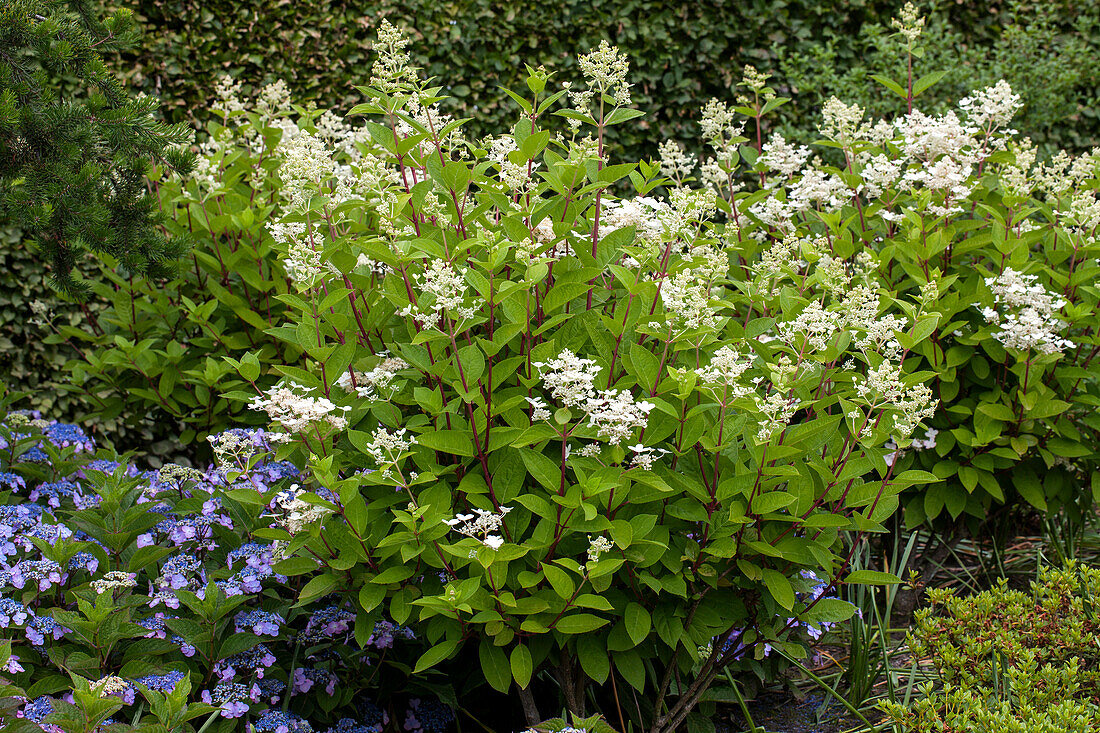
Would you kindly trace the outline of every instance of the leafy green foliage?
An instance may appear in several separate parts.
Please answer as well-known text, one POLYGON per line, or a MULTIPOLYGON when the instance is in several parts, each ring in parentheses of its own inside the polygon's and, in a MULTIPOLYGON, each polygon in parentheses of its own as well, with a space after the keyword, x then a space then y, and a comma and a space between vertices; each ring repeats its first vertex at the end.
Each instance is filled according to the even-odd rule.
POLYGON ((932 660, 936 681, 920 684, 920 694, 910 707, 888 702, 881 705, 893 721, 916 733, 947 730, 1040 732, 1057 730, 1084 733, 1100 727, 1100 675, 1096 672, 1100 656, 1095 642, 1098 626, 1095 604, 1100 590, 1100 570, 1070 563, 1063 568, 1045 568, 1028 592, 1010 590, 1003 581, 994 589, 964 599, 947 590, 933 589, 928 593, 931 607, 918 612, 917 625, 909 639, 914 655, 932 660))

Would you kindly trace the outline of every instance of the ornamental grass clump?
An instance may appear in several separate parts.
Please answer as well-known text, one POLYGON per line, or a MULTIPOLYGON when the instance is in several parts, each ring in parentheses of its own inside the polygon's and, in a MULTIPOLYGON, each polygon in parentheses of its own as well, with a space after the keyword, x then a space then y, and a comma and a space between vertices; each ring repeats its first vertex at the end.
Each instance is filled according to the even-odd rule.
POLYGON ((881 704, 891 719, 913 733, 940 731, 1017 731, 1024 733, 1052 731, 1087 732, 1100 728, 1100 650, 1095 641, 1100 630, 1095 605, 1100 588, 1100 570, 1070 563, 1062 568, 1046 568, 1028 591, 1011 591, 1004 581, 991 590, 964 598, 942 589, 929 589, 930 607, 918 612, 916 629, 908 636, 912 654, 931 661, 936 681, 919 685, 920 697, 909 707, 887 701, 881 704))
MULTIPOLYGON (((887 574, 848 573, 853 548, 897 511, 902 490, 936 480, 930 473, 888 465, 889 445, 906 446, 939 404, 912 355, 938 322, 936 283, 896 297, 883 285, 879 256, 855 220, 816 214, 822 185, 839 208, 853 196, 827 175, 790 205, 783 198, 784 177, 752 171, 767 186, 748 200, 725 200, 739 185, 740 110, 712 102, 706 124, 718 157, 709 166, 721 188, 675 184, 685 160, 665 177, 659 164, 612 162, 606 130, 632 121, 628 61, 606 43, 581 59, 584 80, 549 93, 547 71, 532 68, 512 130, 474 142, 440 108, 439 89, 410 69, 403 36, 383 22, 372 77, 350 125, 306 111, 278 138, 281 217, 266 222, 294 291, 279 298, 292 315, 269 333, 307 355, 305 363, 280 365, 283 381, 230 395, 266 416, 280 455, 308 462, 312 473, 293 500, 319 510, 310 522, 284 523, 287 556, 310 558, 301 603, 350 588, 364 619, 387 613, 431 644, 412 670, 478 668, 485 684, 519 698, 530 725, 561 706, 580 717, 595 703, 611 720, 665 732, 681 726, 726 667, 772 676, 782 662, 772 649, 800 657, 803 642, 855 612, 834 593, 842 582, 889 582, 887 574)), ((777 103, 763 75, 745 81, 762 111, 777 103)), ((261 371, 256 358, 238 363, 241 379, 255 381, 261 371)), ((776 141, 774 156, 804 164, 805 156, 776 141)))

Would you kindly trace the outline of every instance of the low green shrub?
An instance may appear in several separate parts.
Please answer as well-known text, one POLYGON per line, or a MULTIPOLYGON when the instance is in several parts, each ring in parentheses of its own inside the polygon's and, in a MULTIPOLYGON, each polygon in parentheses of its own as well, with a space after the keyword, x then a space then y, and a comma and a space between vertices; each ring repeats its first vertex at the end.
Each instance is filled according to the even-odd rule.
POLYGON ((1100 570, 1070 563, 1063 568, 1046 568, 1028 592, 1010 590, 1004 581, 990 591, 962 598, 945 589, 932 589, 927 593, 931 606, 918 612, 916 629, 908 637, 912 654, 924 660, 930 659, 938 681, 920 685, 920 697, 909 707, 894 703, 881 704, 891 720, 912 733, 930 733, 943 731, 1037 733, 1061 731, 1077 733, 1100 730, 1100 649, 1096 642, 1100 627, 1095 604, 1100 594, 1100 570))

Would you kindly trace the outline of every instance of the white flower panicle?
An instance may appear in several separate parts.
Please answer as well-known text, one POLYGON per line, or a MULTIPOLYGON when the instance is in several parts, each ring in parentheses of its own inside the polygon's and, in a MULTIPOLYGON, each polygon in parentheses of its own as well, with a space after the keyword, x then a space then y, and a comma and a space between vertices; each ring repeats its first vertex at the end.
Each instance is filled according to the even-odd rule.
POLYGON ((1001 310, 986 307, 982 312, 986 321, 1000 326, 1003 330, 992 335, 1007 348, 1023 351, 1035 350, 1044 354, 1062 353, 1066 348, 1072 348, 1074 343, 1058 335, 1067 325, 1053 315, 1067 304, 1064 300, 1037 283, 1037 276, 1025 274, 1008 267, 1001 274, 984 279, 993 294, 995 303, 1001 310))
POLYGON ((925 18, 920 15, 920 11, 914 3, 907 1, 901 12, 901 17, 892 19, 891 24, 907 41, 911 45, 915 43, 922 34, 925 23, 925 18))
MULTIPOLYGON (((769 141, 762 146, 763 153, 760 157, 760 161, 770 170, 785 178, 789 178, 802 169, 809 158, 811 153, 808 147, 791 145, 778 133, 773 133, 769 141)), ((782 181, 774 181, 772 185, 777 185, 782 181)))
POLYGON ((763 417, 758 423, 759 429, 755 439, 760 443, 768 442, 774 435, 787 427, 802 402, 796 397, 790 397, 775 390, 762 399, 759 395, 754 396, 757 410, 763 417))
MULTIPOLYGON (((582 410, 588 418, 588 427, 596 427, 598 437, 605 438, 613 445, 618 445, 621 441, 630 437, 634 429, 646 427, 648 413, 656 406, 646 401, 636 402, 629 392, 612 390, 595 391, 594 383, 601 368, 592 360, 581 358, 566 348, 557 358, 546 362, 537 362, 532 365, 539 370, 544 385, 549 389, 553 398, 562 402, 565 406, 582 410)), ((537 410, 544 410, 539 416, 548 416, 549 411, 540 400, 528 399, 529 403, 537 410)))
POLYGON ((790 343, 798 343, 801 336, 807 345, 817 351, 826 350, 842 326, 843 322, 840 313, 826 310, 819 301, 811 301, 794 320, 775 324, 780 336, 790 343))
POLYGON ((254 397, 249 405, 250 409, 266 412, 271 421, 286 433, 273 433, 268 437, 277 441, 287 441, 295 434, 301 434, 316 430, 326 432, 330 430, 340 431, 346 429, 348 422, 342 413, 347 412, 351 407, 339 407, 326 398, 312 396, 311 391, 298 383, 291 382, 286 384, 272 386, 261 396, 254 397))
POLYGON ((868 370, 863 380, 858 380, 855 384, 857 392, 871 408, 884 408, 894 410, 893 421, 893 428, 896 438, 900 441, 907 440, 921 421, 931 417, 939 403, 933 398, 931 389, 924 384, 919 384, 907 387, 902 383, 902 369, 900 363, 885 359, 878 366, 868 370))
POLYGON ((699 367, 695 372, 704 385, 712 386, 732 390, 736 396, 745 396, 749 392, 748 388, 740 383, 740 378, 752 365, 752 359, 742 357, 738 351, 728 346, 722 346, 714 355, 707 366, 699 367))
POLYGON ((499 513, 473 508, 474 514, 457 514, 453 519, 443 520, 445 524, 461 534, 477 539, 492 549, 498 549, 503 543, 503 539, 495 533, 503 526, 505 516, 511 511, 511 507, 502 506, 499 513))
POLYGON ((383 427, 377 427, 373 433, 371 441, 366 447, 365 452, 376 462, 384 477, 391 477, 394 469, 403 456, 416 442, 415 437, 405 437, 407 430, 402 428, 392 432, 383 427))
POLYGON ((692 271, 688 270, 678 273, 661 283, 661 299, 665 309, 673 318, 675 322, 687 329, 716 328, 719 321, 710 304, 710 293, 704 282, 700 282, 692 271))
POLYGON ((320 193, 322 184, 330 180, 335 174, 335 165, 331 152, 320 137, 301 130, 299 134, 289 137, 284 135, 275 151, 283 160, 278 172, 282 185, 281 189, 288 202, 289 208, 303 210, 307 208, 312 198, 320 193))
POLYGON ((373 369, 364 373, 355 372, 354 378, 350 372, 344 372, 335 384, 347 392, 355 392, 360 398, 373 400, 379 398, 379 393, 388 389, 399 372, 409 368, 409 364, 402 359, 395 357, 386 357, 373 369))
POLYGON ((931 161, 943 156, 951 156, 961 163, 974 162, 976 143, 974 135, 977 131, 974 127, 963 124, 953 110, 941 116, 928 116, 916 109, 909 114, 895 120, 894 124, 901 136, 900 145, 902 153, 909 158, 925 161, 931 161))
POLYGON ((823 120, 819 130, 823 136, 846 147, 855 141, 863 139, 870 134, 870 125, 864 121, 864 109, 856 105, 846 105, 835 97, 831 97, 824 105, 822 111, 823 120))
POLYGON ((568 407, 580 407, 595 396, 594 384, 600 368, 595 361, 579 357, 566 348, 558 357, 547 362, 536 362, 532 365, 539 370, 543 383, 550 391, 552 397, 568 407))
MULTIPOLYGON (((958 101, 959 108, 965 111, 970 122, 985 131, 990 131, 1007 126, 1016 113, 1022 106, 1021 96, 1013 92, 1010 85, 1002 79, 995 84, 958 101)), ((1007 134, 1015 134, 1014 130, 1007 134)))
POLYGON ((644 401, 635 402, 632 396, 626 391, 599 391, 597 396, 589 399, 583 407, 589 419, 589 426, 597 428, 598 437, 607 438, 612 445, 618 445, 622 440, 630 438, 635 428, 646 428, 648 413, 656 406, 652 403, 644 401))
POLYGON ((222 75, 217 81, 214 89, 215 99, 211 106, 213 110, 226 116, 245 110, 245 104, 240 100, 241 88, 241 82, 234 80, 230 75, 222 75))
POLYGON ((639 239, 648 242, 657 241, 661 239, 666 229, 670 228, 673 217, 673 210, 669 204, 650 197, 636 197, 638 198, 606 202, 601 211, 599 235, 602 239, 612 232, 625 227, 634 226, 639 239))
POLYGON ((680 183, 686 177, 691 175, 695 168, 696 164, 695 158, 686 152, 684 148, 677 141, 667 140, 659 144, 661 174, 680 183))
POLYGON ((738 143, 744 130, 745 122, 735 123, 736 112, 727 104, 712 98, 706 104, 702 110, 700 124, 703 138, 714 150, 720 161, 729 164, 738 143))
POLYGON ((275 242, 285 247, 285 253, 282 259, 286 274, 300 291, 306 291, 317 286, 326 269, 320 251, 314 248, 307 235, 306 224, 297 222, 270 222, 265 226, 275 242))
POLYGON ((526 397, 525 399, 529 404, 532 410, 531 416, 531 420, 535 422, 540 421, 545 421, 551 419, 551 414, 545 401, 539 397, 526 397))
POLYGON ((467 288, 463 271, 458 270, 445 260, 435 259, 427 266, 424 273, 414 276, 414 281, 419 285, 421 294, 433 296, 427 310, 420 306, 409 305, 402 311, 402 315, 411 317, 422 325, 439 327, 445 314, 458 322, 471 318, 476 314, 474 308, 464 305, 467 288))
POLYGON ((280 492, 276 498, 276 503, 282 511, 275 515, 276 524, 293 535, 321 521, 333 511, 327 507, 312 504, 301 498, 305 492, 295 483, 288 491, 280 492))
POLYGON ((634 453, 630 463, 630 468, 639 468, 646 471, 652 470, 653 464, 663 455, 669 453, 669 450, 649 447, 639 444, 627 447, 634 453))
POLYGON ((578 64, 590 87, 601 94, 605 94, 612 97, 617 105, 623 106, 631 104, 630 89, 631 85, 625 81, 629 70, 629 62, 627 56, 619 52, 618 48, 603 40, 594 52, 582 55, 578 59, 578 64))
POLYGON ((387 93, 406 91, 417 84, 416 70, 410 65, 410 55, 405 51, 408 41, 400 31, 384 19, 380 23, 373 48, 377 55, 372 67, 371 86, 387 93))
POLYGON ((264 117, 269 119, 291 110, 291 96, 289 88, 284 80, 280 79, 264 86, 260 91, 256 104, 257 111, 264 117))
POLYGON ((599 560, 600 555, 612 550, 614 546, 612 542, 605 537, 599 536, 594 539, 589 535, 589 547, 587 551, 588 562, 595 562, 599 560))

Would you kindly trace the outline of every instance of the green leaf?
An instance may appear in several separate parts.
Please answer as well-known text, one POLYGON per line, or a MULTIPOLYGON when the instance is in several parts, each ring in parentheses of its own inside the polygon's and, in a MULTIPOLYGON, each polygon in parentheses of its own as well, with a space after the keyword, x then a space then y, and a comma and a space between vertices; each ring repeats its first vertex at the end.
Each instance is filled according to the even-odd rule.
POLYGON ((796 497, 788 493, 780 491, 774 491, 761 494, 754 498, 752 502, 752 513, 759 515, 770 513, 790 505, 796 500, 796 497))
POLYGON ((467 389, 472 391, 485 371, 486 364, 484 356, 478 346, 472 344, 462 348, 458 352, 459 362, 462 368, 463 375, 467 389))
POLYGON ((870 78, 876 81, 898 96, 903 99, 907 99, 908 97, 906 90, 901 85, 885 76, 875 74, 870 76, 870 78))
POLYGON ((640 645, 650 633, 652 626, 652 622, 649 612, 638 603, 631 602, 627 607, 624 617, 624 621, 628 636, 635 645, 640 645))
POLYGON ((889 585, 898 584, 902 582, 900 578, 891 573, 868 570, 856 570, 851 573, 844 579, 844 583, 852 584, 873 585, 889 585))
POLYGON ((479 646, 479 657, 483 674, 485 678, 494 689, 502 693, 507 693, 512 681, 512 677, 508 658, 502 648, 496 646, 487 638, 483 638, 479 646))
POLYGON ((301 575, 313 572, 317 570, 319 566, 318 561, 311 557, 291 557, 276 563, 272 566, 272 570, 281 575, 294 576, 301 575))
POLYGON ((472 439, 467 432, 456 430, 440 430, 421 433, 416 438, 416 444, 430 449, 437 450, 443 453, 467 457, 475 456, 475 451, 472 439))
POLYGON ((561 477, 561 467, 550 459, 541 453, 529 448, 520 448, 520 453, 528 472, 546 488, 555 491, 559 489, 561 477))
POLYGON ((856 608, 853 604, 838 598, 824 598, 817 601, 814 605, 803 617, 806 621, 818 622, 839 623, 847 620, 855 614, 856 608))
POLYGON ((913 83, 913 97, 915 98, 933 85, 939 82, 949 72, 945 71, 935 71, 921 77, 913 83))
POLYGON ((527 646, 520 644, 515 647, 510 656, 510 663, 512 676, 519 688, 525 689, 529 686, 533 670, 533 664, 530 651, 527 646))
POLYGON ((218 652, 218 660, 224 659, 252 648, 263 642, 262 638, 250 633, 241 632, 233 634, 223 641, 218 652))
POLYGON ((555 629, 566 634, 584 634, 599 628, 607 624, 607 620, 591 614, 585 613, 577 613, 560 618, 554 626, 555 629))
POLYGON ((338 586, 338 578, 329 572, 311 579, 302 589, 299 594, 298 600, 294 607, 300 607, 333 591, 338 586))
POLYGON ((647 113, 641 110, 620 107, 613 110, 604 122, 608 126, 620 124, 643 116, 647 113))
POLYGON ((427 650, 416 662, 413 672, 417 674, 436 665, 440 662, 450 657, 456 650, 459 644, 458 640, 445 640, 436 644, 427 650))
POLYGON ((581 636, 577 640, 577 653, 582 669, 587 676, 599 684, 603 684, 607 679, 610 672, 610 662, 605 642, 601 636, 593 634, 581 636))
POLYGON ((400 582, 407 579, 413 575, 415 570, 414 566, 410 565, 399 565, 388 568, 380 573, 370 581, 375 584, 384 585, 400 582))
POLYGON ((778 571, 770 569, 763 569, 762 574, 764 582, 772 596, 780 606, 788 610, 792 610, 795 602, 795 596, 793 588, 788 578, 778 571))
POLYGON ((549 564, 545 564, 542 569, 545 576, 557 595, 564 600, 568 600, 572 598, 575 590, 575 584, 568 572, 559 567, 549 564))

